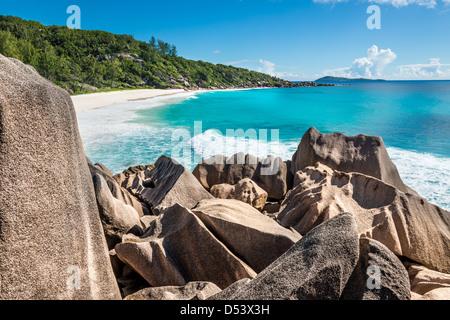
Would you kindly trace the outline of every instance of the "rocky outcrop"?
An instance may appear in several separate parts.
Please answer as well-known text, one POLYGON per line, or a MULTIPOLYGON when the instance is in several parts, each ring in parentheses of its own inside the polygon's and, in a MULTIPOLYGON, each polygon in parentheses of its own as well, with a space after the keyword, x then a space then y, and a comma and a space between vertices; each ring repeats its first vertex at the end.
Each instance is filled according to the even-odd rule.
POLYGON ((101 176, 106 182, 108 187, 114 198, 115 198, 123 202, 124 204, 132 206, 136 211, 140 217, 150 214, 150 211, 146 204, 141 202, 135 197, 129 193, 126 189, 120 186, 108 168, 100 163, 93 164, 88 158, 88 163, 89 167, 92 177, 93 177, 97 174, 101 176))
MULTIPOLYGON (((339 299, 345 286, 353 271, 358 261, 359 253, 359 237, 356 224, 352 214, 344 213, 331 219, 312 230, 285 253, 249 282, 234 290, 229 290, 229 295, 220 294, 221 299, 226 300, 314 300, 339 299)), ((211 299, 215 299, 214 295, 211 299)))
POLYGON ((316 167, 307 167, 295 174, 294 189, 289 192, 282 204, 278 218, 281 224, 286 227, 292 227, 300 233, 305 234, 311 229, 330 218, 344 211, 350 212, 355 216, 360 234, 380 241, 398 256, 404 256, 437 271, 450 273, 450 213, 430 203, 423 198, 408 193, 404 193, 393 186, 375 178, 358 173, 347 173, 333 170, 319 163, 316 167))
POLYGON ((244 278, 244 279, 239 280, 234 283, 218 293, 210 297, 208 300, 227 300, 229 296, 230 297, 232 296, 251 281, 252 280, 248 278, 244 278))
POLYGON ((214 283, 222 289, 243 278, 251 278, 255 276, 255 272, 233 253, 211 233, 202 221, 188 209, 176 204, 164 210, 145 232, 143 236, 139 237, 129 234, 123 237, 123 242, 116 246, 115 250, 119 258, 133 268, 153 287, 168 286, 183 286, 192 281, 206 281, 214 283))
POLYGON ((187 208, 191 208, 197 204, 200 200, 213 198, 213 196, 203 188, 194 176, 180 164, 173 159, 162 155, 156 162, 153 169, 147 169, 129 177, 122 182, 122 186, 148 205, 151 209, 154 215, 158 215, 162 209, 178 204, 187 208))
POLYGON ((413 263, 407 263, 409 277, 411 282, 411 290, 416 296, 416 300, 446 300, 450 299, 450 274, 447 274, 431 270, 423 266, 413 263))
POLYGON ((242 153, 238 153, 230 157, 226 157, 221 155, 216 155, 211 158, 204 160, 194 169, 193 174, 206 190, 210 190, 213 186, 222 184, 235 185, 240 181, 247 178, 252 180, 268 193, 268 198, 272 200, 281 200, 287 192, 289 186, 287 180, 289 175, 286 163, 279 157, 268 156, 267 158, 261 159, 251 155, 242 153))
POLYGON ((205 300, 211 296, 218 293, 222 290, 214 284, 209 282, 196 281, 198 282, 191 282, 184 286, 151 287, 143 289, 137 292, 126 297, 125 300, 205 300))
POLYGON ((121 299, 110 262, 97 207, 92 181, 78 130, 75 111, 70 96, 66 92, 42 77, 32 68, 14 59, 9 59, 0 55, 0 269, 1 281, 0 299, 121 299))
POLYGON ((211 189, 211 193, 214 197, 222 199, 233 199, 241 201, 251 205, 258 210, 262 211, 265 205, 267 198, 267 192, 261 188, 253 181, 251 179, 245 178, 232 187, 232 185, 224 184, 214 185, 211 189))
POLYGON ((302 138, 297 150, 292 158, 291 172, 294 174, 298 171, 310 166, 314 166, 318 161, 332 169, 347 172, 356 172, 377 178, 388 184, 392 185, 401 191, 414 193, 413 191, 404 185, 402 181, 395 165, 391 160, 381 137, 359 135, 351 137, 340 133, 321 134, 316 128, 312 127, 305 134, 302 138))
POLYGON ((245 178, 252 178, 254 175, 260 159, 251 155, 246 155, 243 153, 238 153, 230 157, 226 157, 222 155, 216 155, 211 158, 203 160, 193 171, 193 174, 206 190, 210 190, 212 186, 219 184, 225 184, 234 185, 245 178))
POLYGON ((410 291, 410 285, 407 271, 400 261, 386 246, 375 240, 368 238, 360 238, 360 248, 359 261, 346 285, 340 300, 410 300, 411 296, 410 291))
POLYGON ((109 250, 114 249, 115 245, 121 242, 122 236, 135 226, 142 226, 139 216, 134 208, 115 198, 111 193, 106 182, 101 175, 95 174, 93 178, 95 194, 102 224, 109 250))
POLYGON ((215 199, 202 201, 191 210, 219 240, 237 256, 239 257, 255 271, 260 272, 284 253, 302 237, 281 226, 272 219, 265 216, 247 204, 236 200, 229 200, 215 199))

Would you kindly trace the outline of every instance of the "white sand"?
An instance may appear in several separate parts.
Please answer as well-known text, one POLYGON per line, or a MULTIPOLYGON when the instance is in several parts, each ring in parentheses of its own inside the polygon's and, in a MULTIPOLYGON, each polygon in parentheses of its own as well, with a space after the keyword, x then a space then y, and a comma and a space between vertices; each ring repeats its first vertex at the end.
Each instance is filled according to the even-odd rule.
POLYGON ((76 112, 78 113, 89 110, 103 107, 124 102, 148 99, 160 96, 169 95, 185 92, 185 89, 137 89, 135 90, 114 91, 112 92, 98 93, 78 95, 72 96, 72 98, 76 112))

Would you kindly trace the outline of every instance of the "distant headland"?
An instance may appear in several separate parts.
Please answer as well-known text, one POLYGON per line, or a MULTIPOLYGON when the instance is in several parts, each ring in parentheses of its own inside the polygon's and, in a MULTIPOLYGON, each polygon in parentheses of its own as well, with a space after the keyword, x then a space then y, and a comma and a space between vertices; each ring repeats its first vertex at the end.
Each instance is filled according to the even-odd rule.
POLYGON ((343 83, 348 82, 363 82, 368 81, 366 82, 381 81, 387 81, 383 79, 377 79, 357 78, 352 78, 340 77, 326 76, 313 81, 316 83, 334 83, 339 82, 343 83))

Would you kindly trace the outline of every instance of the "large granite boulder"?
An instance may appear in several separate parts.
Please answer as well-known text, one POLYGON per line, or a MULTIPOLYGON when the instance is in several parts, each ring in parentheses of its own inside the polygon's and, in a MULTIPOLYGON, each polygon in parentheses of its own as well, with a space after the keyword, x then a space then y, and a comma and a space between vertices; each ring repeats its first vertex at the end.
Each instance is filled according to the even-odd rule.
POLYGON ((114 197, 113 196, 106 182, 101 175, 95 174, 93 178, 95 194, 102 224, 109 250, 114 249, 115 245, 121 242, 122 236, 135 226, 142 226, 138 213, 132 206, 128 205, 114 197))
POLYGON ((242 153, 238 153, 230 157, 226 157, 222 155, 216 155, 208 159, 203 160, 193 171, 193 174, 206 190, 210 190, 213 185, 226 183, 224 184, 234 185, 244 178, 252 178, 254 175, 260 159, 251 155, 242 153))
POLYGON ((191 282, 184 286, 176 286, 156 287, 152 287, 146 288, 127 296, 124 300, 206 300, 211 296, 221 292, 220 288, 214 284, 210 282, 197 281, 195 282, 191 282))
MULTIPOLYGON (((359 238, 356 223, 351 213, 343 213, 331 219, 312 230, 280 257, 248 283, 240 286, 235 290, 227 290, 228 294, 218 294, 222 300, 312 300, 339 299, 345 286, 358 262, 359 254, 359 238)), ((211 300, 217 298, 213 296, 211 300)))
POLYGON ((152 287, 169 286, 183 286, 192 281, 206 281, 214 283, 222 289, 243 278, 252 278, 257 274, 234 254, 220 241, 214 235, 194 213, 180 205, 176 204, 161 212, 157 219, 151 222, 150 226, 140 238, 131 234, 123 236, 122 243, 116 245, 115 250, 119 258, 139 273, 152 287))
POLYGON ((162 209, 178 204, 187 208, 191 208, 197 204, 200 200, 207 199, 212 199, 213 197, 209 192, 205 190, 193 175, 174 159, 162 155, 156 162, 153 169, 147 169, 129 177, 129 179, 124 180, 122 186, 126 187, 130 192, 148 205, 151 209, 154 215, 158 215, 162 209))
POLYGON ((93 178, 98 173, 106 182, 110 191, 115 198, 123 202, 124 204, 132 206, 137 212, 140 217, 150 214, 150 211, 146 204, 140 201, 126 190, 125 188, 121 187, 107 167, 99 163, 93 164, 88 158, 88 162, 89 168, 93 178))
POLYGON ((401 262, 386 246, 375 240, 368 238, 360 238, 360 253, 358 263, 349 279, 340 300, 410 300, 411 296, 409 278, 406 269, 401 262))
POLYGON ((268 193, 268 198, 273 201, 282 200, 289 189, 292 187, 289 183, 289 178, 291 174, 288 170, 288 166, 280 157, 276 157, 269 155, 268 157, 261 160, 258 164, 255 174, 252 179, 263 189, 268 193))
POLYGON ((405 186, 402 181, 395 165, 391 160, 381 137, 361 135, 353 136, 347 136, 342 133, 321 134, 316 128, 312 127, 304 134, 297 150, 292 157, 291 173, 295 174, 298 171, 310 166, 314 166, 318 161, 332 169, 347 172, 357 172, 374 177, 394 186, 401 191, 406 192, 414 192, 405 186))
POLYGON ((301 236, 281 226, 273 220, 263 215, 258 211, 249 205, 240 201, 232 200, 215 199, 202 201, 191 210, 221 242, 227 246, 235 255, 239 257, 258 273, 264 269, 284 253, 301 238, 301 236))
POLYGON ((277 201, 283 199, 289 187, 288 182, 289 173, 285 162, 279 157, 269 156, 267 158, 261 159, 251 155, 242 153, 237 153, 230 157, 226 157, 221 155, 216 155, 208 159, 203 160, 193 171, 194 175, 206 190, 210 191, 213 186, 222 184, 235 185, 240 181, 247 178, 253 180, 263 189, 268 193, 268 199, 277 201))
POLYGON ((95 197, 93 185, 78 129, 75 111, 69 94, 41 76, 32 68, 14 59, 9 59, 0 55, 0 280, 0 299, 121 299, 110 261, 95 197))
POLYGON ((253 207, 260 211, 263 210, 266 203, 268 194, 253 181, 252 179, 246 178, 237 183, 236 185, 221 184, 213 186, 210 191, 213 196, 220 199, 233 199, 241 201, 251 205, 253 207))
POLYGON ((357 173, 348 173, 332 170, 320 163, 315 167, 307 167, 296 173, 294 188, 288 192, 277 217, 282 225, 286 227, 292 227, 303 235, 316 226, 330 218, 344 211, 351 212, 355 217, 360 235, 378 240, 398 256, 404 256, 432 269, 446 273, 450 272, 450 213, 430 203, 420 196, 404 193, 393 186, 373 177, 357 173))

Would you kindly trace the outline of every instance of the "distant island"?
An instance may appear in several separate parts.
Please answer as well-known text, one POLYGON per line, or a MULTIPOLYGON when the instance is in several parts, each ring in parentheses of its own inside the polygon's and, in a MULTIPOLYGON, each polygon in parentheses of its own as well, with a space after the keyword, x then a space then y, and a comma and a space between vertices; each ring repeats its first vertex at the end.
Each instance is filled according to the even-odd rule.
POLYGON ((187 89, 192 90, 203 89, 230 89, 237 88, 323 86, 313 82, 294 83, 267 74, 227 65, 189 60, 178 55, 176 46, 152 37, 149 42, 138 41, 130 35, 119 35, 103 31, 81 30, 70 29, 65 26, 47 26, 35 21, 28 21, 17 17, 0 15, 0 54, 17 59, 35 68, 39 74, 55 83, 72 94, 128 89, 187 89))
POLYGON ((383 79, 377 79, 357 78, 350 78, 340 77, 326 76, 324 77, 323 77, 314 81, 316 83, 327 83, 346 82, 355 82, 374 81, 387 81, 383 79))

